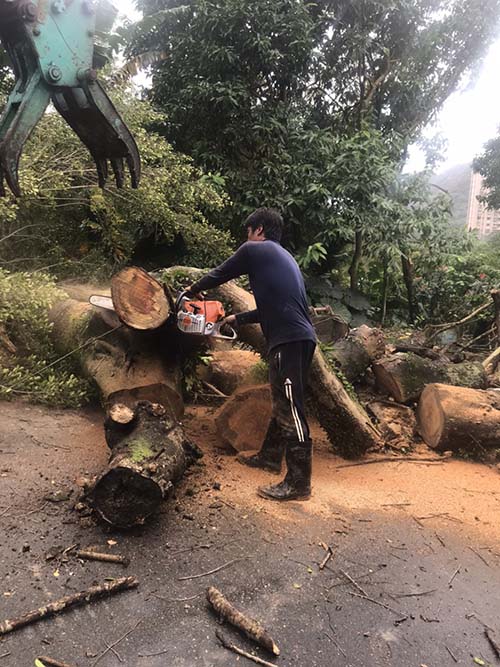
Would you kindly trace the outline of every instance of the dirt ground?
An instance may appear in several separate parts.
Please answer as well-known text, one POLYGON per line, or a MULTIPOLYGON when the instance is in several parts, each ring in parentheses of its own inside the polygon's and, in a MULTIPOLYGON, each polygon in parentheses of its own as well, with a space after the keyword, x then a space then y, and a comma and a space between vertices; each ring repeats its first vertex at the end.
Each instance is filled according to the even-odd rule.
POLYGON ((205 453, 202 463, 193 467, 156 518, 140 529, 129 532, 114 532, 76 511, 79 478, 99 471, 108 459, 100 412, 50 410, 18 403, 1 403, 0 452, 0 620, 14 617, 50 601, 124 573, 139 577, 139 589, 83 606, 5 636, 0 642, 0 667, 29 667, 39 655, 48 655, 73 667, 114 667, 230 667, 252 663, 222 648, 214 635, 218 625, 205 600, 205 587, 215 585, 242 610, 263 621, 282 650, 276 661, 228 627, 223 633, 243 648, 283 667, 373 666, 428 667, 500 663, 484 631, 491 628, 500 645, 500 475, 494 467, 454 460, 437 463, 394 462, 345 467, 346 462, 334 456, 317 426, 314 431, 316 447, 313 476, 313 498, 306 503, 271 504, 255 495, 256 486, 277 478, 242 467, 220 443, 214 430, 211 408, 188 408, 185 420, 186 429, 205 453), (66 549, 76 544, 130 557, 130 566, 79 560, 66 549), (326 553, 321 543, 332 546, 333 556, 322 571, 318 568, 326 553))

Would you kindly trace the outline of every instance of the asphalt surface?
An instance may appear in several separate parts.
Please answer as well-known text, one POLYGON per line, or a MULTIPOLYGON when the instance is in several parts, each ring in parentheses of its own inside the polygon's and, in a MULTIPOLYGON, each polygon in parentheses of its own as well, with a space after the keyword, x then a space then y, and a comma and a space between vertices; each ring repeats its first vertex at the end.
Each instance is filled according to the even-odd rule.
MULTIPOLYGON (((315 486, 315 498, 325 490, 320 509, 314 513, 306 503, 292 503, 269 510, 265 501, 252 502, 255 478, 241 474, 233 458, 216 449, 209 421, 193 433, 206 452, 205 463, 194 467, 178 487, 176 494, 146 526, 128 533, 112 531, 73 509, 78 499, 77 477, 102 469, 107 457, 98 413, 47 410, 18 404, 1 404, 0 457, 0 574, 0 620, 15 617, 41 605, 113 577, 135 575, 141 583, 137 589, 82 606, 11 633, 0 640, 0 667, 34 666, 36 657, 44 654, 74 667, 97 665, 104 667, 228 667, 253 663, 222 648, 214 635, 218 628, 238 646, 282 667, 378 666, 433 667, 451 665, 500 664, 484 630, 500 633, 500 549, 496 522, 480 527, 439 507, 425 517, 409 502, 390 502, 382 509, 366 502, 348 509, 335 498, 336 485, 355 491, 367 483, 368 466, 342 471, 315 486), (219 625, 204 597, 208 585, 215 585, 240 609, 262 621, 282 651, 277 660, 227 626, 219 625), (66 548, 76 544, 130 557, 130 567, 78 559, 66 548), (327 554, 321 543, 331 546, 333 554, 322 571, 318 566, 327 554)), ((500 490, 500 475, 481 466, 463 464, 460 474, 464 489, 470 489, 472 479, 500 490)), ((461 501, 473 518, 478 495, 460 491, 461 501)), ((384 464, 380 464, 371 485, 384 478, 384 464)), ((437 475, 442 468, 428 466, 425 475, 437 475)), ((479 514, 476 522, 488 524, 485 514, 479 514)))

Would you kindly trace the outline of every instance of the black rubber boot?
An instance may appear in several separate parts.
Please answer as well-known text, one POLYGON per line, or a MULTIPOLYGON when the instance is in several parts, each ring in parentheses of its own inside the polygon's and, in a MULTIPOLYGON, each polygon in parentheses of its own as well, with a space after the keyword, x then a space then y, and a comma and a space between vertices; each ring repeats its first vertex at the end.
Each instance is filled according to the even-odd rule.
POLYGON ((280 436, 280 432, 274 417, 270 422, 262 445, 260 451, 256 454, 251 455, 239 454, 236 459, 241 463, 250 467, 262 469, 275 474, 280 474, 285 447, 283 439, 280 436))
POLYGON ((276 485, 265 487, 258 488, 258 494, 263 498, 281 501, 290 500, 306 500, 310 498, 311 492, 312 445, 311 439, 304 443, 292 442, 287 442, 286 453, 287 473, 283 481, 276 485))

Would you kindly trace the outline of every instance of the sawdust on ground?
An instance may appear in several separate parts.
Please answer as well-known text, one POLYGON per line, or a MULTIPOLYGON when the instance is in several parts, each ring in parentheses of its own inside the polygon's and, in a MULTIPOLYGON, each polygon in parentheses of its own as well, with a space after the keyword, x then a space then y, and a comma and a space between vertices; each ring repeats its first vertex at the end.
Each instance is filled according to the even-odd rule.
MULTIPOLYGON (((188 434, 205 452, 205 464, 221 481, 224 500, 240 508, 247 508, 249 516, 267 518, 275 523, 306 521, 313 515, 327 517, 339 522, 338 530, 342 532, 342 524, 347 516, 351 517, 366 510, 400 519, 410 516, 418 523, 437 530, 442 526, 449 530, 475 535, 495 548, 500 548, 500 523, 498 519, 500 508, 500 475, 496 468, 457 459, 450 459, 435 463, 402 461, 349 466, 349 462, 334 455, 327 439, 317 423, 312 423, 312 432, 315 448, 313 467, 313 496, 308 502, 279 503, 261 499, 256 493, 257 486, 276 483, 279 477, 240 465, 233 452, 222 444, 217 434, 213 420, 214 408, 191 407, 187 410, 185 422, 188 434)), ((434 454, 423 445, 416 454, 426 458, 434 454)))

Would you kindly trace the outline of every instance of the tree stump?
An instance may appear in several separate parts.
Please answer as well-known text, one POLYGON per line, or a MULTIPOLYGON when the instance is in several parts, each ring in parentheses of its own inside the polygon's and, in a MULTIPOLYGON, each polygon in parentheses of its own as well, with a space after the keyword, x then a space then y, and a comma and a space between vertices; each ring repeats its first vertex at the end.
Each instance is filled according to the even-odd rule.
POLYGON ((457 386, 466 386, 479 389, 487 386, 486 374, 481 364, 474 362, 464 362, 456 364, 424 358, 410 352, 406 353, 401 352, 383 358, 373 363, 372 365, 379 389, 393 397, 397 402, 404 403, 417 400, 426 385, 432 383, 445 383, 457 386))
POLYGON ((105 422, 105 434, 107 443, 111 450, 110 460, 107 468, 96 480, 87 497, 93 507, 104 520, 115 527, 126 528, 142 524, 158 507, 181 477, 195 450, 185 437, 183 430, 169 414, 166 408, 156 403, 141 400, 132 411, 125 406, 113 406, 105 422))
POLYGON ((477 452, 483 450, 500 448, 500 392, 490 390, 486 391, 440 384, 430 384, 423 390, 417 409, 418 429, 424 440, 431 447, 440 451, 450 450, 455 451, 463 450, 477 452))

